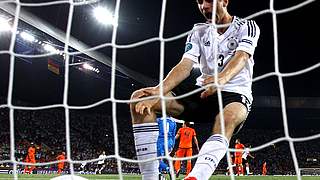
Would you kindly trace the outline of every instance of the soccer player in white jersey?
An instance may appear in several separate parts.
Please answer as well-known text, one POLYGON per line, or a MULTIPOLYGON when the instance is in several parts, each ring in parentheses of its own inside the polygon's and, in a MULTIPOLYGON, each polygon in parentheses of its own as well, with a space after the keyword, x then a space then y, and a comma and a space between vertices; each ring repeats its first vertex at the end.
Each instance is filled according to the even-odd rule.
POLYGON ((100 159, 97 164, 98 166, 95 171, 97 174, 101 174, 103 170, 105 167, 105 161, 107 157, 105 151, 102 151, 102 152, 99 156, 98 158, 100 159))
MULTIPOLYGON (((260 35, 260 30, 255 21, 243 19, 230 15, 227 9, 229 2, 228 0, 217 0, 215 5, 213 0, 197 0, 199 10, 204 16, 208 23, 196 24, 187 39, 184 53, 180 61, 168 74, 162 82, 163 92, 165 96, 178 96, 212 83, 219 84, 221 88, 223 109, 224 124, 225 132, 223 135, 219 112, 219 105, 217 95, 217 88, 210 86, 199 92, 182 99, 174 99, 166 100, 166 111, 168 115, 188 121, 201 122, 213 122, 212 132, 207 132, 212 134, 202 146, 195 165, 191 172, 185 179, 190 180, 205 180, 209 179, 221 160, 225 155, 232 135, 240 128, 247 117, 250 110, 250 106, 253 100, 251 90, 254 60, 253 58, 255 49, 260 35), (201 76, 197 78, 196 84, 187 82, 195 64, 200 64, 201 76), (215 16, 215 24, 222 25, 217 29, 212 24, 212 16, 215 16), (213 15, 213 5, 217 13, 213 15), (216 83, 214 75, 218 75, 216 83)), ((154 98, 132 103, 131 102, 130 107, 132 119, 136 150, 138 160, 145 160, 157 157, 156 150, 156 142, 158 134, 158 130, 156 120, 156 114, 161 112, 161 103, 160 98, 154 98)), ((147 180, 157 179, 158 171, 158 160, 152 161, 144 161, 139 164, 140 170, 142 174, 142 179, 147 180)), ((160 92, 160 85, 156 86, 139 89, 132 94, 131 99, 136 100, 143 97, 152 96, 159 96, 160 92)))
POLYGON ((249 175, 253 173, 250 172, 249 159, 250 158, 254 159, 255 158, 250 152, 250 150, 251 146, 250 146, 245 148, 243 153, 242 156, 243 161, 242 161, 245 167, 246 171, 246 175, 249 175))

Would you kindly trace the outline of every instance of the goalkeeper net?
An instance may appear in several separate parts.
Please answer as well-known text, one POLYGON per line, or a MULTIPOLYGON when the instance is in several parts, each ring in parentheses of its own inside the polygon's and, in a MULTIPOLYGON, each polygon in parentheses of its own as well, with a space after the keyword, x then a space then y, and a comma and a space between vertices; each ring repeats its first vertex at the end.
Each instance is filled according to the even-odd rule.
MULTIPOLYGON (((109 130, 113 132, 105 135, 112 143, 114 154, 107 156, 107 159, 115 159, 119 179, 123 179, 122 162, 137 163, 138 161, 133 159, 124 157, 120 152, 121 146, 121 132, 118 132, 119 121, 117 119, 117 107, 121 104, 129 103, 131 101, 118 99, 116 95, 117 83, 116 85, 117 77, 134 76, 136 80, 148 84, 154 83, 153 79, 144 76, 138 73, 134 73, 125 67, 117 64, 118 56, 118 51, 137 47, 159 41, 160 45, 159 80, 164 79, 165 71, 165 45, 187 36, 188 32, 182 33, 176 36, 165 38, 165 28, 168 2, 163 0, 161 6, 159 32, 158 36, 146 39, 141 41, 123 45, 117 42, 119 28, 117 23, 112 26, 111 42, 91 46, 87 46, 79 42, 71 36, 74 16, 76 7, 91 5, 98 2, 97 0, 72 0, 43 2, 31 3, 29 2, 5 0, 0 2, 0 7, 2 11, 7 13, 8 18, 0 19, 1 29, 12 29, 11 37, 7 39, 9 46, 0 51, 2 57, 8 54, 9 58, 7 99, 0 101, 0 108, 8 110, 9 124, 3 127, 9 129, 9 159, 0 159, 0 164, 12 164, 14 179, 18 179, 18 166, 25 165, 35 165, 17 160, 16 153, 17 149, 15 128, 16 122, 16 113, 27 111, 43 111, 51 109, 59 109, 61 118, 60 126, 54 127, 63 129, 63 137, 58 137, 65 140, 66 161, 69 165, 70 174, 75 175, 75 166, 84 163, 96 162, 101 159, 87 159, 77 160, 73 156, 71 131, 75 128, 71 116, 72 112, 77 112, 74 114, 81 114, 79 111, 97 107, 103 104, 108 104, 111 109, 109 113, 112 118, 108 120, 108 127, 113 127, 109 130), (61 96, 62 102, 49 105, 33 107, 31 106, 16 105, 13 99, 13 95, 15 90, 14 81, 18 80, 16 61, 27 61, 28 58, 36 58, 56 56, 57 54, 63 57, 64 68, 61 72, 54 60, 48 62, 48 69, 54 73, 61 76, 64 80, 62 86, 63 92, 61 96), (106 81, 110 83, 109 97, 100 101, 96 100, 89 105, 75 106, 70 105, 69 100, 69 90, 72 85, 70 75, 71 67, 86 62, 90 62, 90 57, 100 61, 105 65, 110 66, 110 78, 106 81), (65 33, 56 33, 60 30, 52 28, 47 24, 42 24, 40 31, 50 35, 53 38, 61 42, 61 44, 53 44, 47 41, 36 39, 21 32, 21 20, 37 28, 39 27, 39 22, 36 16, 28 17, 23 12, 23 7, 51 7, 49 6, 62 5, 68 8, 68 15, 66 20, 66 28, 65 33), (31 41, 41 44, 45 50, 39 54, 28 54, 24 52, 19 53, 15 50, 18 43, 18 35, 22 37, 27 41, 31 41), (99 49, 109 47, 113 57, 109 59, 95 51, 99 49), (77 62, 73 57, 84 53, 87 56, 81 56, 82 60, 77 62)), ((311 172, 306 168, 300 168, 294 144, 298 142, 306 141, 319 138, 320 134, 299 138, 294 138, 290 135, 288 123, 286 97, 283 79, 285 77, 297 76, 313 70, 319 67, 320 63, 315 64, 302 70, 289 73, 281 73, 280 68, 278 41, 278 15, 297 11, 311 4, 315 4, 316 0, 307 0, 292 6, 284 8, 280 10, 275 10, 275 2, 270 0, 269 4, 269 8, 255 13, 247 17, 249 19, 259 17, 267 14, 271 14, 273 33, 274 55, 274 71, 269 73, 264 74, 255 78, 254 82, 273 76, 277 77, 280 95, 282 115, 284 131, 284 136, 273 140, 262 145, 251 149, 251 151, 258 151, 274 144, 284 141, 288 142, 292 160, 294 165, 294 169, 298 179, 307 172, 311 172)), ((118 21, 121 10, 121 0, 116 0, 115 5, 113 19, 118 21)), ((99 73, 101 70, 88 64, 82 67, 90 70, 94 73, 99 73)), ((35 166, 44 166, 57 163, 60 161, 53 160, 49 162, 36 163, 35 166)), ((168 99, 166 96, 160 95, 162 102, 168 99)), ((172 160, 168 153, 165 158, 172 160)), ((230 148, 228 152, 234 152, 234 149, 230 148)), ((231 163, 228 157, 228 163, 231 167, 231 163)), ((233 172, 230 178, 234 179, 233 172)), ((100 123, 106 124, 104 120, 100 123)), ((38 116, 35 112, 33 116, 38 116)))

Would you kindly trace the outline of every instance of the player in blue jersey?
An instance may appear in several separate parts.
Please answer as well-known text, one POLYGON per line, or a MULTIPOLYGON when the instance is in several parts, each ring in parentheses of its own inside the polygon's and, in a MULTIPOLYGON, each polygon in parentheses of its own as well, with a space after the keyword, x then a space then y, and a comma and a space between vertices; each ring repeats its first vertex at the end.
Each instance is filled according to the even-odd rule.
MULTIPOLYGON (((166 127, 168 138, 168 149, 169 155, 172 150, 173 150, 175 143, 176 128, 176 124, 175 120, 171 117, 167 117, 166 120, 166 127)), ((157 155, 160 156, 165 156, 165 140, 164 142, 165 134, 165 130, 163 125, 164 121, 164 119, 162 118, 157 118, 157 121, 159 129, 159 134, 157 142, 157 155)), ((163 159, 160 159, 159 162, 159 172, 165 172, 169 173, 169 167, 167 163, 165 163, 163 159)))

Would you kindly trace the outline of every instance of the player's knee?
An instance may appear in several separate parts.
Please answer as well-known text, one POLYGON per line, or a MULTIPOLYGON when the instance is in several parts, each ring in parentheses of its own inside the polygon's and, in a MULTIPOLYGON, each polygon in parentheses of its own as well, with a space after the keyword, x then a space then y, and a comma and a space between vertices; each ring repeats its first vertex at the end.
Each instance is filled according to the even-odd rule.
POLYGON ((134 113, 135 111, 135 107, 136 103, 130 103, 130 109, 131 113, 134 113))
POLYGON ((236 119, 235 115, 228 115, 226 116, 225 114, 224 119, 224 124, 226 128, 231 127, 235 127, 235 126, 236 122, 235 124, 236 119))
MULTIPOLYGON (((138 89, 137 91, 134 91, 131 95, 130 101, 131 100, 137 99, 139 93, 138 89)), ((134 107, 137 102, 132 102, 134 103, 130 103, 130 107, 134 107)))
POLYGON ((131 100, 136 98, 138 95, 139 90, 134 91, 131 95, 131 100))

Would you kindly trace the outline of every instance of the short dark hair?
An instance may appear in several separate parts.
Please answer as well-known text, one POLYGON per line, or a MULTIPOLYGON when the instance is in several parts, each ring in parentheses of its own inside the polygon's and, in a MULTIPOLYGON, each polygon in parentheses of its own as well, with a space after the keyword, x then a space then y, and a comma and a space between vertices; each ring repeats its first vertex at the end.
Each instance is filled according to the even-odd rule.
POLYGON ((190 122, 186 121, 184 122, 187 127, 191 126, 190 125, 190 122))

